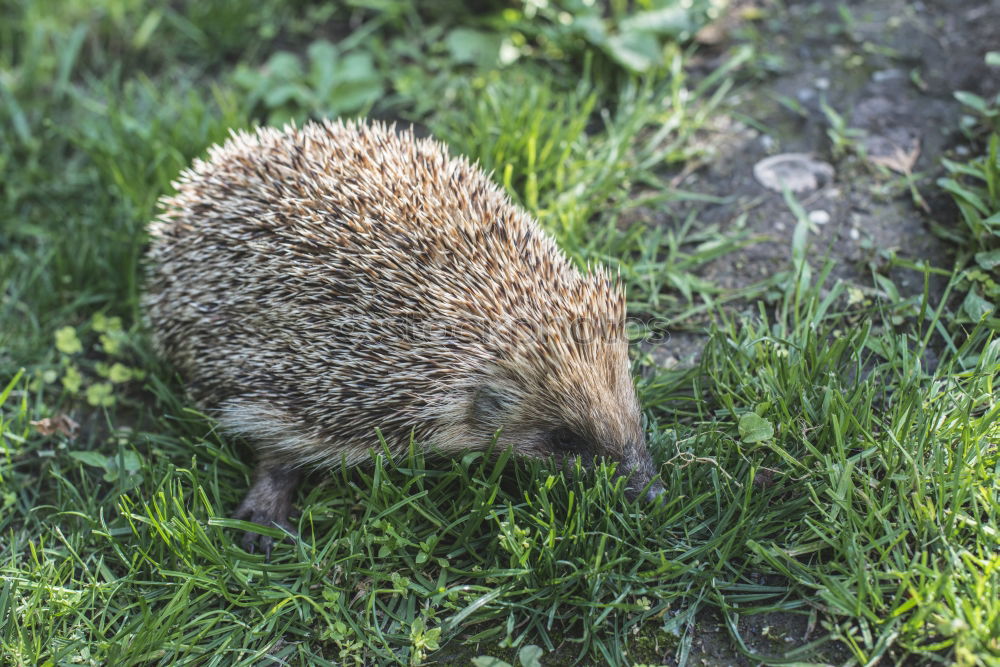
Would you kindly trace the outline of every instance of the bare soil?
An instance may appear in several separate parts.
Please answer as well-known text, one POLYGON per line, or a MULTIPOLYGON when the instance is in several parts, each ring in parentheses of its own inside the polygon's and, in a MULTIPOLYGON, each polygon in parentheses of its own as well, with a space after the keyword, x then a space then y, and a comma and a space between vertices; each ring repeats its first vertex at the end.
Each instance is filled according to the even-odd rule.
MULTIPOLYGON (((792 231, 797 221, 779 193, 767 189, 754 178, 753 167, 762 158, 781 153, 807 153, 834 166, 835 176, 811 191, 797 193, 796 197, 816 222, 811 229, 811 263, 818 268, 826 258, 833 262, 832 276, 874 295, 873 272, 888 275, 903 296, 923 291, 923 273, 893 265, 893 257, 950 269, 953 259, 951 245, 932 232, 932 224, 954 228, 959 222, 949 199, 937 193, 934 183, 942 156, 962 158, 970 149, 959 130, 963 110, 952 94, 959 89, 990 96, 1000 89, 1000 71, 985 66, 985 52, 1000 48, 1000 3, 977 0, 871 0, 843 2, 827 0, 813 2, 757 3, 765 18, 752 20, 754 4, 739 3, 720 22, 721 39, 703 51, 698 69, 709 73, 729 57, 735 44, 751 42, 759 55, 750 65, 750 76, 730 98, 729 113, 720 116, 706 142, 709 157, 703 166, 678 181, 679 188, 726 199, 724 204, 683 204, 656 222, 673 227, 693 209, 701 222, 768 238, 706 266, 702 276, 728 288, 744 287, 789 266, 792 231), (913 180, 923 202, 914 202, 904 175, 874 164, 893 156, 912 163, 913 180), (830 137, 831 119, 824 106, 834 111, 848 129, 839 149, 830 137)), ((680 328, 654 355, 661 363, 687 365, 696 360, 704 341, 696 321, 680 328)), ((932 298, 939 298, 944 285, 939 281, 931 284, 932 298)))

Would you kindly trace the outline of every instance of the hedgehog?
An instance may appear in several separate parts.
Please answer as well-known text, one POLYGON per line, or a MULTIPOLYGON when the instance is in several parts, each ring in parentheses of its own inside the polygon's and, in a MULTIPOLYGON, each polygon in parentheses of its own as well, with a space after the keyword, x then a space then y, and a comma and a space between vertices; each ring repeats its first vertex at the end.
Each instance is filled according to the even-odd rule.
MULTIPOLYGON (((327 121, 235 132, 180 174, 150 225, 144 312, 156 352, 179 372, 193 401, 227 433, 249 442, 257 458, 251 486, 233 516, 261 525, 279 526, 294 534, 289 518, 297 485, 306 470, 364 462, 382 437, 394 456, 406 452, 411 442, 447 456, 473 449, 510 446, 519 456, 591 463, 602 458, 616 463, 630 499, 655 499, 664 492, 649 452, 629 362, 624 289, 619 278, 600 267, 577 268, 544 230, 479 168, 463 157, 452 157, 443 143, 379 122, 327 121)), ((248 531, 242 547, 271 553, 272 538, 248 531)))

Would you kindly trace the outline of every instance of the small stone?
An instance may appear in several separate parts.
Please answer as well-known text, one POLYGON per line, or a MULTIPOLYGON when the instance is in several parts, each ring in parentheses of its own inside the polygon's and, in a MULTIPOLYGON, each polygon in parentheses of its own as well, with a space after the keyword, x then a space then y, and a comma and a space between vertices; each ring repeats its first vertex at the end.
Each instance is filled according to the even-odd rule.
POLYGON ((754 177, 764 187, 776 192, 782 192, 785 187, 794 192, 804 192, 814 190, 832 181, 834 176, 833 166, 821 161, 808 154, 796 153, 786 153, 771 156, 756 163, 753 168, 754 177))
POLYGON ((825 90, 829 89, 830 85, 830 79, 826 77, 817 77, 814 82, 815 87, 819 90, 825 90))
POLYGON ((970 154, 970 150, 968 146, 963 145, 959 145, 955 147, 955 152, 957 156, 966 157, 970 154))
POLYGON ((775 145, 775 141, 773 137, 765 134, 760 137, 760 143, 764 150, 769 151, 773 149, 775 145))
POLYGON ((820 209, 816 210, 810 211, 808 215, 810 222, 819 225, 825 225, 830 221, 831 217, 828 211, 820 209))
POLYGON ((856 228, 850 228, 849 235, 852 240, 856 241, 860 240, 860 231, 856 228))
POLYGON ((872 75, 872 80, 877 83, 879 83, 895 79, 902 78, 904 75, 902 71, 898 69, 888 69, 882 70, 875 71, 872 75))

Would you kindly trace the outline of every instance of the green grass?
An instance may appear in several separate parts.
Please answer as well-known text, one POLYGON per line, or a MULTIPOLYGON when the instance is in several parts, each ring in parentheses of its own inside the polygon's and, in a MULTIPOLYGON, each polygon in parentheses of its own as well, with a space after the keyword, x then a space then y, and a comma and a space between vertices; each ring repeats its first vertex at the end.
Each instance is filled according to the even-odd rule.
POLYGON ((995 329, 1000 329, 1000 319, 995 315, 1000 302, 1000 285, 997 268, 1000 264, 1000 171, 1000 119, 1000 95, 993 105, 981 107, 988 113, 983 120, 992 120, 994 128, 985 140, 983 154, 965 162, 942 160, 948 176, 938 180, 938 185, 951 194, 960 212, 963 228, 958 231, 940 229, 945 237, 958 242, 964 251, 964 258, 967 268, 962 272, 963 286, 967 291, 963 304, 961 316, 966 322, 976 322, 985 316, 995 329))
MULTIPOLYGON (((989 318, 973 319, 962 298, 932 301, 929 290, 907 302, 860 303, 805 259, 809 228, 800 207, 790 263, 762 282, 728 292, 698 276, 699 267, 756 240, 704 227, 694 215, 665 226, 642 222, 697 196, 665 186, 664 171, 697 157, 695 139, 710 114, 722 112, 745 52, 705 80, 687 81, 684 53, 662 35, 665 65, 636 78, 600 43, 569 54, 561 49, 558 14, 546 14, 533 34, 516 12, 489 22, 460 16, 472 28, 521 45, 515 63, 470 61, 457 37, 442 51, 427 34, 448 35, 461 26, 402 2, 383 3, 383 10, 344 10, 275 1, 245 13, 234 3, 43 3, 6 1, 0 38, 0 664, 360 664, 454 660, 486 654, 527 665, 534 645, 554 664, 658 662, 668 655, 687 660, 704 610, 718 610, 738 649, 752 653, 739 619, 773 611, 801 615, 816 627, 803 646, 775 645, 767 662, 911 660, 988 664, 1000 662, 1000 410, 996 401, 1000 351, 989 318), (255 68, 297 39, 304 45, 353 21, 363 29, 346 51, 369 53, 387 95, 357 111, 409 118, 479 161, 556 235, 574 261, 620 265, 632 316, 656 330, 713 321, 702 359, 693 369, 666 371, 641 354, 635 364, 652 447, 670 500, 653 510, 629 505, 608 469, 568 476, 499 451, 441 460, 414 449, 406 460, 389 461, 373 439, 373 466, 312 477, 298 495, 300 539, 277 546, 270 563, 237 547, 243 523, 228 518, 248 485, 252 467, 247 444, 225 437, 185 399, 180 382, 152 355, 139 323, 143 226, 179 169, 229 130, 276 112, 302 117, 324 96, 246 97, 236 72, 255 68), (80 422, 78 435, 44 434, 33 422, 65 414, 80 422), (409 48, 418 54, 396 69, 388 64, 409 48)), ((948 293, 966 294, 968 272, 952 275, 948 293)), ((623 3, 616 3, 610 34, 623 31, 623 3)), ((985 173, 995 147, 967 167, 985 173)), ((961 239, 972 255, 992 249, 961 239)), ((998 213, 973 207, 978 222, 998 213)))

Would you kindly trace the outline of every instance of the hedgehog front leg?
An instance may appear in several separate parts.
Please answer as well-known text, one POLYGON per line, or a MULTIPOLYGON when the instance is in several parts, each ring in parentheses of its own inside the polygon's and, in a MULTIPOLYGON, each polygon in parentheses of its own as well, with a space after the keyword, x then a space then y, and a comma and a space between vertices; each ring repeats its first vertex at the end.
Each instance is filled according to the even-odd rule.
MULTIPOLYGON (((302 475, 301 470, 273 461, 264 460, 259 462, 254 472, 254 481, 233 517, 240 520, 246 520, 265 526, 278 526, 290 532, 295 532, 288 519, 292 509, 292 501, 295 489, 302 475)), ((253 554, 257 543, 269 561, 274 539, 269 536, 247 531, 241 542, 242 548, 253 554)))

